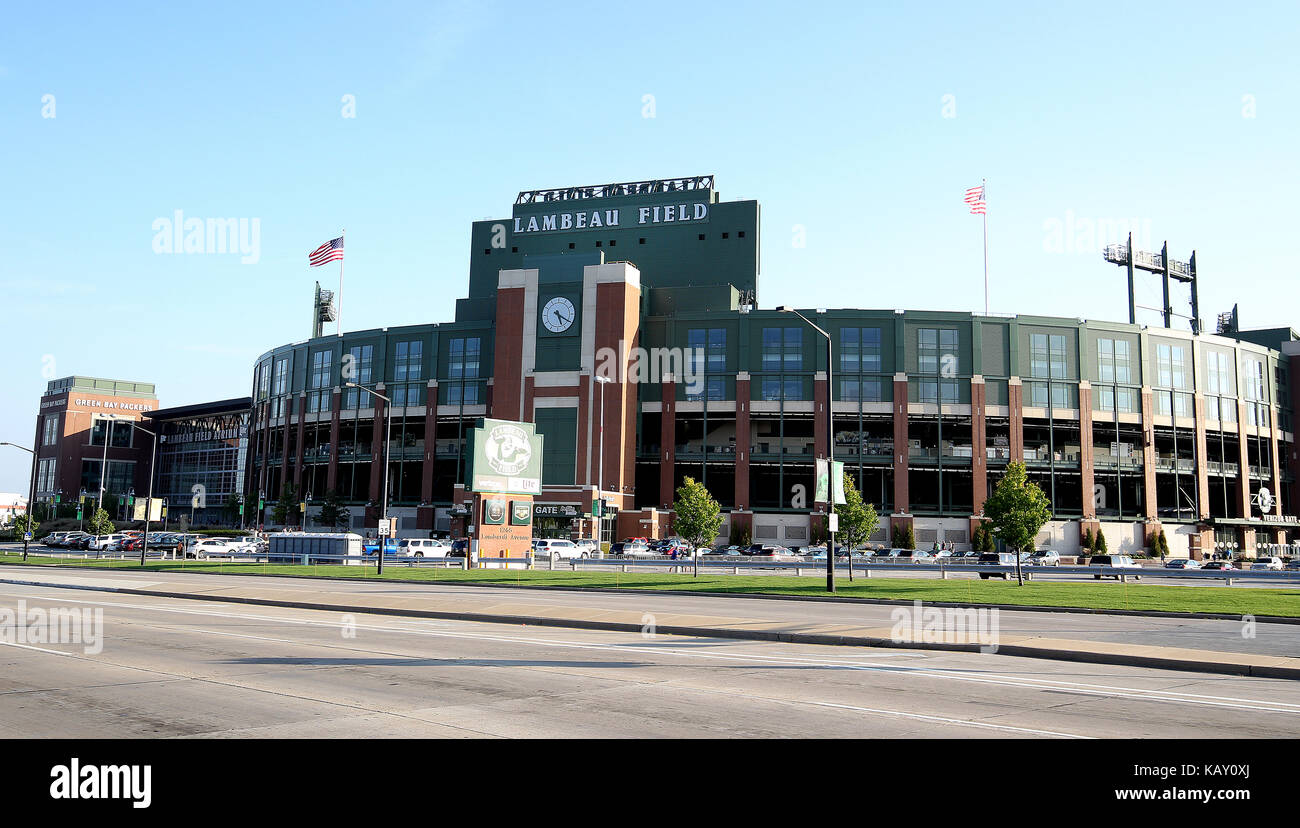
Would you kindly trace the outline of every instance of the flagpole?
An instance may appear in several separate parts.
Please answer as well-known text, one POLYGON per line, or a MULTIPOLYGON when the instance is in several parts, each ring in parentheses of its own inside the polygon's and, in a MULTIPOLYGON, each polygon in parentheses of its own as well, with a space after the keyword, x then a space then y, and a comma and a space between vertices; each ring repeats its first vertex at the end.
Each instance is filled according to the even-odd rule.
POLYGON ((340 236, 343 241, 344 256, 340 258, 340 272, 338 296, 338 314, 336 324, 336 335, 342 336, 342 300, 343 292, 344 262, 346 253, 345 238, 345 228, 340 236))
POLYGON ((988 258, 987 235, 987 196, 986 179, 982 179, 982 192, 981 196, 985 203, 985 208, 983 214, 984 260, 985 313, 986 317, 989 313, 988 286, 988 258))

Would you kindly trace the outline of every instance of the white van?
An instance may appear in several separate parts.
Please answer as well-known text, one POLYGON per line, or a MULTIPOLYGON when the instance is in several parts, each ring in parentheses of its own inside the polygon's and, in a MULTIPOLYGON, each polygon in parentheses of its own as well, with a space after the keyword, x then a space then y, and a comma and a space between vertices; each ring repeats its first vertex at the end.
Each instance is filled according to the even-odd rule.
MULTIPOLYGON (((1123 555, 1094 555, 1089 560, 1089 566, 1100 566, 1115 569, 1140 569, 1141 567, 1131 556, 1123 555)), ((1095 573, 1094 578, 1099 580, 1105 577, 1113 577, 1117 579, 1124 573, 1095 573)), ((1136 580, 1141 580, 1139 575, 1131 575, 1136 580)))
POLYGON ((534 539, 533 544, 534 555, 540 556, 554 557, 558 559, 569 559, 586 558, 592 554, 592 550, 579 546, 571 540, 559 539, 534 539))
POLYGON ((438 558, 451 556, 451 545, 444 540, 409 538, 398 540, 397 556, 413 558, 438 558))

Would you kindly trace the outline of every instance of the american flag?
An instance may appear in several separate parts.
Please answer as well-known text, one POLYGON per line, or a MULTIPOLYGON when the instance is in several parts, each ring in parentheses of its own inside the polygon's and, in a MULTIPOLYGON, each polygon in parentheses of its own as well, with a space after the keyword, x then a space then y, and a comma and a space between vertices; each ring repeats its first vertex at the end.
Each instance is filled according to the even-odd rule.
POLYGON ((965 193, 964 200, 966 204, 970 205, 970 212, 973 214, 986 214, 986 205, 984 189, 984 184, 970 188, 965 193))
POLYGON ((344 246, 343 237, 338 237, 322 245, 309 254, 309 266, 319 266, 331 261, 342 260, 344 256, 344 246))

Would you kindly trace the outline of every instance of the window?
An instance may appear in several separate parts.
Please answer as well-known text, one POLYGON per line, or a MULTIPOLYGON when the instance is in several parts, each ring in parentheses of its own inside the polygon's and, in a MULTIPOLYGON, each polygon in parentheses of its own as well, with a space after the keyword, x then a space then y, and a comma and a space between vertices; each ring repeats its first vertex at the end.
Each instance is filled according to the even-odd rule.
MULTIPOLYGON (((344 382, 352 382, 362 386, 369 385, 373 380, 373 345, 353 346, 344 358, 343 375, 344 382)), ((370 393, 356 388, 348 388, 344 402, 345 409, 369 408, 373 406, 370 393)))
POLYGON ((1129 342, 1125 340, 1098 339, 1098 377, 1100 382, 1107 383, 1131 383, 1131 368, 1129 342))
POLYGON ((47 415, 44 419, 43 436, 42 445, 46 446, 53 445, 57 442, 58 436, 58 415, 47 415))
POLYGON ((938 374, 943 369, 951 368, 954 374, 957 369, 958 336, 956 329, 937 329, 923 328, 918 330, 918 372, 923 374, 928 373, 938 374))
POLYGON ((1230 357, 1228 353, 1211 351, 1206 354, 1206 393, 1221 396, 1235 396, 1230 357))
POLYGON ((270 417, 277 418, 284 416, 285 412, 285 396, 288 391, 289 365, 289 356, 275 360, 271 392, 272 397, 270 417))
POLYGON ((405 342, 397 342, 396 349, 394 371, 394 382, 417 381, 421 379, 422 345, 420 340, 405 342))
POLYGON ((306 402, 307 406, 306 411, 310 413, 326 412, 330 411, 331 401, 331 396, 330 388, 333 380, 332 373, 332 351, 318 351, 312 355, 306 402))
POLYGON ((132 433, 134 429, 128 422, 120 421, 113 421, 96 417, 92 424, 91 435, 91 445, 103 446, 106 430, 111 436, 110 446, 116 448, 129 448, 132 444, 132 433))
POLYGON ((688 330, 688 355, 689 363, 694 373, 720 373, 726 371, 726 329, 720 328, 688 330))
POLYGON ((801 370, 803 365, 802 336, 803 328, 763 328, 762 366, 764 371, 801 370))
POLYGON ((690 401, 702 401, 707 393, 708 401, 720 401, 726 399, 725 379, 721 376, 706 376, 703 387, 698 393, 690 393, 688 384, 688 391, 685 398, 690 401))
POLYGON ((1187 373, 1186 356, 1187 350, 1185 346, 1165 343, 1157 343, 1156 349, 1157 359, 1157 387, 1182 390, 1189 387, 1187 373))
POLYGON ((38 492, 45 493, 54 491, 56 478, 55 475, 55 465, 56 461, 53 457, 46 459, 40 459, 38 467, 38 478, 36 488, 38 492))
POLYGON ((766 401, 795 400, 803 400, 803 387, 802 380, 797 377, 764 377, 762 383, 762 399, 766 401))
POLYGON ((262 402, 269 396, 270 386, 270 370, 271 364, 269 360, 259 365, 257 373, 257 401, 262 402))
POLYGON ((448 377, 452 379, 470 379, 479 377, 480 355, 480 338, 476 337, 450 339, 449 347, 448 377))
POLYGON ((874 378, 842 377, 840 381, 841 385, 840 399, 845 401, 860 402, 882 402, 882 389, 881 380, 874 378))
POLYGON ((841 328, 840 354, 841 358, 840 371, 844 373, 871 373, 881 371, 881 328, 860 328, 841 328))
POLYGON ((919 379, 917 385, 918 401, 924 403, 938 403, 942 394, 942 404, 954 404, 958 402, 958 382, 951 380, 919 379))
POLYGON ((446 400, 449 405, 476 405, 480 403, 480 386, 476 383, 450 383, 447 387, 447 396, 446 400))

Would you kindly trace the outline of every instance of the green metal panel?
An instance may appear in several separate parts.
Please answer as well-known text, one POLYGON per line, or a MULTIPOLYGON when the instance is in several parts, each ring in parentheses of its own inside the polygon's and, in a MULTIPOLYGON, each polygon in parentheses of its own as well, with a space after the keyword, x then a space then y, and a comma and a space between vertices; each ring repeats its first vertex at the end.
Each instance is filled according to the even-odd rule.
POLYGON ((543 408, 535 410, 536 431, 545 438, 545 453, 542 466, 542 482, 546 485, 572 485, 576 478, 577 444, 577 411, 573 408, 543 408))

